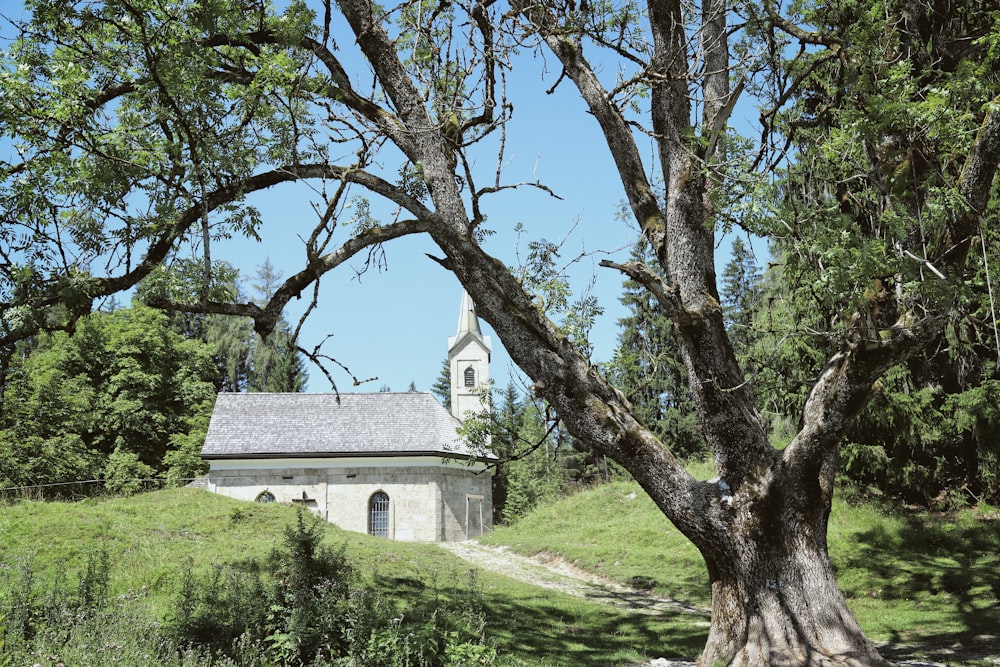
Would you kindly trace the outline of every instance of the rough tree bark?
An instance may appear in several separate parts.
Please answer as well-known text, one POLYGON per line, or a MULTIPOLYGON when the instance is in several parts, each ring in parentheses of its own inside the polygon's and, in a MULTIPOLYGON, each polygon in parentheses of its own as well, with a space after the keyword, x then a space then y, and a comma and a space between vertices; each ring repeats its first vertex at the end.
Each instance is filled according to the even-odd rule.
MULTIPOLYGON (((613 265, 653 291, 674 321, 705 435, 715 459, 719 477, 710 482, 695 482, 661 443, 633 417, 628 404, 550 324, 496 259, 487 256, 468 234, 469 222, 449 173, 429 182, 438 220, 430 231, 457 275, 518 365, 535 381, 535 390, 553 405, 571 433, 617 461, 634 476, 662 510, 699 548, 708 566, 713 597, 711 631, 699 665, 887 665, 859 627, 836 584, 827 551, 827 524, 832 500, 838 443, 850 421, 862 407, 879 375, 925 343, 940 324, 930 319, 872 343, 855 336, 827 365, 808 398, 800 433, 783 452, 769 446, 763 420, 727 337, 716 285, 712 223, 712 182, 703 169, 715 142, 698 152, 686 138, 692 136, 688 42, 680 2, 658 0, 647 3, 654 48, 649 76, 652 124, 666 185, 665 207, 657 203, 630 128, 583 57, 581 49, 545 3, 511 2, 550 48, 600 124, 634 214, 671 281, 666 285, 641 265, 613 265)), ((444 151, 431 118, 410 103, 417 97, 392 54, 392 46, 364 0, 339 1, 391 101, 409 113, 404 122, 414 138, 414 156, 436 170, 444 163, 444 151)), ((722 128, 731 105, 724 2, 706 0, 698 38, 704 59, 701 128, 722 128)), ((988 116, 965 173, 970 182, 964 185, 972 218, 985 207, 987 186, 996 171, 997 112, 988 116)), ((955 240, 971 237, 967 228, 954 231, 955 240)), ((956 268, 962 260, 958 253, 949 259, 956 268)))

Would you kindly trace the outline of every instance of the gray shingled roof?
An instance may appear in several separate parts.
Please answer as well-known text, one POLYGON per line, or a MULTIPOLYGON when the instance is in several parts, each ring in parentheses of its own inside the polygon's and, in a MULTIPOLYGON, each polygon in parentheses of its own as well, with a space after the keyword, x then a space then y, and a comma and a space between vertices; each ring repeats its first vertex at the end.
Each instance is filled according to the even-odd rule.
POLYGON ((431 394, 411 392, 403 393, 380 392, 361 394, 340 394, 339 404, 335 394, 295 393, 223 393, 218 395, 202 453, 205 459, 238 458, 339 456, 384 456, 404 454, 441 454, 464 457, 474 454, 455 432, 460 423, 431 394))

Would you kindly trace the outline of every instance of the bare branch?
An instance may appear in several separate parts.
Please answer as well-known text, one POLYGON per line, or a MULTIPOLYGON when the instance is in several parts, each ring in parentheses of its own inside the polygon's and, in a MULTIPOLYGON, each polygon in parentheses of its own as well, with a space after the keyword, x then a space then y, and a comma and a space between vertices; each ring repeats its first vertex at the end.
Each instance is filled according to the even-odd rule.
POLYGON ((610 260, 603 260, 599 263, 602 267, 616 269, 644 287, 657 298, 657 300, 667 317, 674 318, 682 311, 682 305, 679 298, 676 287, 670 285, 665 282, 644 263, 634 261, 623 264, 616 263, 610 260))
POLYGON ((662 248, 663 220, 655 194, 647 179, 645 169, 631 133, 630 127, 580 52, 578 46, 563 35, 551 13, 538 5, 524 0, 515 0, 514 6, 538 31, 562 64, 566 75, 575 83, 589 109, 599 123, 608 145, 615 147, 611 152, 615 161, 631 207, 644 232, 651 237, 653 248, 662 248))

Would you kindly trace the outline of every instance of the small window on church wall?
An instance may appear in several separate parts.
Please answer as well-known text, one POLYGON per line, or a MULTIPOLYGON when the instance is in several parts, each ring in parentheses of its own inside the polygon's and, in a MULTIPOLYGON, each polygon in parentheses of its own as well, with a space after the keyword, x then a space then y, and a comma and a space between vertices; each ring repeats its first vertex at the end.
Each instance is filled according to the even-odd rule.
POLYGON ((464 386, 469 387, 475 386, 475 370, 471 367, 466 368, 464 372, 464 386))
POLYGON ((272 493, 268 491, 264 491, 257 495, 255 501, 261 503, 272 503, 276 501, 276 497, 272 493))
POLYGON ((388 537, 389 531, 389 497, 383 492, 379 491, 372 495, 369 502, 369 522, 368 531, 370 535, 381 537, 388 537))

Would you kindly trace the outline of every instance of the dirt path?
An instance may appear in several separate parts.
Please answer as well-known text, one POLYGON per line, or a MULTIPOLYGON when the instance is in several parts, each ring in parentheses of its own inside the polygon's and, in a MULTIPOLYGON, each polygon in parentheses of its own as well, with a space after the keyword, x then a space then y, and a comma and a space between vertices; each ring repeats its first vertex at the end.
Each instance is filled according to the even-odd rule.
POLYGON ((531 584, 610 606, 642 613, 655 614, 667 611, 703 616, 707 627, 709 610, 653 594, 649 592, 624 586, 576 567, 559 557, 526 557, 513 553, 505 546, 495 547, 472 541, 443 543, 439 545, 481 569, 498 573, 531 584))
MULTIPOLYGON (((695 623, 703 623, 707 628, 709 610, 653 594, 647 591, 627 587, 576 567, 559 557, 526 557, 513 553, 506 546, 494 547, 472 541, 443 543, 439 545, 479 568, 504 575, 530 584, 621 609, 647 614, 657 614, 663 612, 683 613, 703 617, 695 623)), ((660 658, 636 667, 695 667, 694 661, 660 658)))

